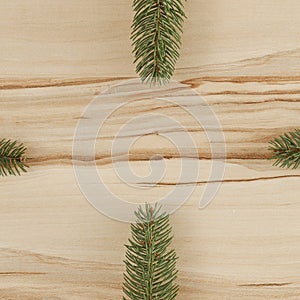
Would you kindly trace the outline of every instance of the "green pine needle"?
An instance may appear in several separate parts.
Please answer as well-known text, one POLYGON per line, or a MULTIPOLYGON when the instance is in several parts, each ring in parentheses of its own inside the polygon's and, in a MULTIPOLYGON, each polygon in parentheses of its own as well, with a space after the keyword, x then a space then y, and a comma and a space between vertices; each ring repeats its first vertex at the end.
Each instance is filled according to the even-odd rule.
POLYGON ((1 140, 0 141, 0 176, 16 175, 20 175, 21 171, 26 172, 27 172, 26 168, 28 168, 28 167, 25 162, 25 156, 24 156, 26 149, 26 148, 23 144, 17 145, 17 141, 6 140, 8 139, 3 139, 1 140))
POLYGON ((300 130, 296 130, 293 132, 285 133, 285 134, 269 142, 270 144, 269 150, 273 152, 273 156, 270 158, 275 160, 274 165, 283 168, 290 168, 295 169, 300 166, 300 130))
POLYGON ((144 82, 149 82, 154 85, 157 84, 161 85, 169 81, 173 74, 175 69, 175 65, 179 57, 179 53, 181 45, 181 37, 183 22, 186 17, 182 0, 134 0, 133 5, 135 13, 132 28, 131 38, 133 42, 134 47, 133 51, 135 55, 136 71, 144 82))
POLYGON ((160 213, 160 207, 146 204, 144 208, 140 207, 136 213, 137 219, 137 223, 131 225, 132 237, 126 247, 127 249, 125 262, 126 266, 126 271, 124 274, 124 279, 123 290, 125 295, 122 300, 174 300, 178 293, 178 286, 176 283, 177 274, 176 267, 177 257, 174 250, 168 250, 173 238, 171 234, 172 229, 169 223, 169 215, 165 213, 160 213))

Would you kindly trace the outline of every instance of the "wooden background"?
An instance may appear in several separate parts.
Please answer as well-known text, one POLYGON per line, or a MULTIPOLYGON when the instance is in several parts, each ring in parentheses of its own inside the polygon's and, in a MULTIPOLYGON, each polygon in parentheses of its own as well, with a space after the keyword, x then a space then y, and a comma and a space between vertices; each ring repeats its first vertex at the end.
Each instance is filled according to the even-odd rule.
MULTIPOLYGON (((135 76, 129 38, 132 15, 131 1, 72 0, 2 0, 0 8, 0 111, 1 135, 27 144, 30 167, 29 174, 16 178, 2 178, 0 182, 0 300, 68 300, 121 299, 124 247, 129 235, 129 225, 114 221, 98 213, 87 201, 81 193, 75 179, 72 166, 72 139, 77 122, 87 104, 108 87, 135 76)), ((181 292, 178 300, 221 299, 300 299, 300 208, 299 171, 281 170, 271 166, 268 160, 267 141, 277 135, 300 126, 300 4, 298 0, 189 0, 186 5, 188 19, 185 24, 181 59, 178 63, 175 79, 196 89, 212 107, 223 126, 227 149, 226 173, 220 191, 210 206, 203 210, 197 210, 199 196, 203 190, 210 161, 203 160, 203 174, 191 199, 171 217, 175 238, 175 246, 180 259, 178 263, 181 292)), ((123 191, 123 185, 113 180, 111 165, 107 156, 112 136, 108 134, 127 117, 138 116, 144 109, 171 113, 184 123, 186 116, 174 107, 164 107, 146 99, 133 109, 127 109, 120 115, 112 117, 106 129, 106 141, 97 143, 97 164, 111 180, 107 183, 117 191, 123 191)), ((153 134, 131 150, 132 165, 139 173, 147 169, 149 157, 156 153, 164 154, 171 174, 178 166, 178 159, 171 145, 161 146, 161 140, 153 134)), ((174 185, 168 176, 163 181, 169 183, 144 192, 143 197, 153 199, 174 185)), ((199 156, 209 159, 209 147, 201 131, 192 133, 199 142, 199 156)), ((141 199, 134 189, 126 193, 132 201, 141 199)), ((155 124, 159 131, 164 132, 163 125, 155 124)))

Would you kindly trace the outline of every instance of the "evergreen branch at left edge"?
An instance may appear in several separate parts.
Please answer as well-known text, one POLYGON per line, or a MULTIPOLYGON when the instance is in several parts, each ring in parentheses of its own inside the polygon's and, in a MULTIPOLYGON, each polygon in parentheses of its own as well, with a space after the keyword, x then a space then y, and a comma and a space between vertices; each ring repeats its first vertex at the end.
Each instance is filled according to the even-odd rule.
POLYGON ((28 165, 26 164, 26 160, 25 156, 26 148, 23 144, 17 144, 17 142, 6 139, 2 139, 1 141, 0 139, 0 176, 17 175, 21 175, 21 172, 27 172, 28 165))
POLYGON ((275 160, 274 165, 283 168, 290 168, 295 169, 300 166, 300 129, 295 129, 297 130, 287 133, 283 134, 269 142, 270 146, 268 149, 273 153, 273 157, 269 158, 275 160))

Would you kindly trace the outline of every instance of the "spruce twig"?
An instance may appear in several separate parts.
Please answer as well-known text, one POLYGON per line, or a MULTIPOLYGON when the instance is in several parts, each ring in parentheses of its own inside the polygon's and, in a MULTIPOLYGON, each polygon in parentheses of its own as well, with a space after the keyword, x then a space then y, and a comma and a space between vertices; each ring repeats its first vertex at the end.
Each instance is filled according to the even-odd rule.
POLYGON ((141 299, 146 300, 174 300, 178 293, 178 286, 175 281, 177 277, 176 265, 177 259, 176 254, 174 250, 168 250, 173 238, 171 234, 172 229, 169 223, 169 215, 165 213, 160 213, 160 207, 146 204, 144 208, 140 207, 136 213, 137 223, 131 225, 132 237, 126 247, 127 249, 125 262, 126 266, 126 271, 124 274, 124 279, 123 290, 125 295, 122 300, 137 300, 141 299))
POLYGON ((17 145, 17 143, 18 142, 5 139, 1 139, 3 140, 0 140, 0 176, 16 175, 20 175, 21 171, 26 172, 28 167, 25 162, 25 156, 26 147, 22 144, 17 145))
POLYGON ((269 142, 270 144, 269 150, 273 152, 273 156, 270 158, 275 160, 274 165, 283 168, 290 168, 295 169, 300 166, 300 130, 296 129, 294 132, 290 132, 280 136, 269 142))
POLYGON ((133 42, 135 58, 134 64, 137 62, 136 71, 140 76, 143 81, 153 84, 162 84, 168 82, 174 73, 176 63, 179 57, 179 52, 181 45, 181 37, 183 22, 186 17, 182 0, 134 0, 133 5, 135 13, 133 21, 131 38, 133 42))

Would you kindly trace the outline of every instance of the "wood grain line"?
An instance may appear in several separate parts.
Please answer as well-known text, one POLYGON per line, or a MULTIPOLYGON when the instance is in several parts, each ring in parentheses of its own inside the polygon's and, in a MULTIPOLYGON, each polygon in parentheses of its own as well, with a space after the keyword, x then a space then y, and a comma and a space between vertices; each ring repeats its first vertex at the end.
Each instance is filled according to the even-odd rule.
POLYGON ((18 79, 6 80, 8 79, 0 79, 0 90, 8 90, 29 89, 41 88, 66 87, 78 86, 82 85, 101 84, 109 82, 119 81, 123 80, 130 79, 130 77, 120 77, 104 78, 73 78, 69 79, 49 78, 30 78, 22 80, 18 79))
POLYGON ((237 286, 244 287, 259 287, 257 288, 262 287, 281 287, 291 285, 294 283, 286 282, 282 282, 284 283, 254 283, 244 284, 240 284, 237 286))
MULTIPOLYGON (((125 80, 129 80, 137 77, 111 77, 107 78, 103 77, 89 78, 90 77, 82 78, 57 78, 53 77, 49 78, 41 78, 11 79, 9 80, 4 78, 0 79, 0 90, 7 90, 30 89, 40 88, 61 87, 68 87, 84 85, 101 84, 109 82, 115 82, 125 80)), ((287 83, 294 82, 292 83, 300 82, 300 76, 288 76, 286 77, 278 76, 210 76, 202 76, 180 81, 180 83, 188 85, 192 88, 196 88, 200 87, 202 83, 206 82, 219 83, 234 83, 238 84, 251 83, 287 83)), ((262 95, 283 94, 281 91, 277 91, 265 93, 254 92, 244 95, 262 95)), ((235 93, 231 91, 225 91, 221 93, 211 93, 206 95, 233 94, 239 95, 241 93, 235 93)), ((289 92, 292 94, 300 94, 299 90, 289 92)))
MULTIPOLYGON (((227 179, 218 181, 218 180, 199 181, 193 182, 179 182, 177 183, 163 182, 156 183, 153 185, 158 186, 172 186, 189 185, 213 183, 235 183, 248 182, 263 181, 280 179, 289 178, 300 178, 300 175, 283 175, 281 176, 260 177, 256 178, 236 179, 227 179)), ((148 186, 150 184, 141 181, 140 185, 144 186, 148 186)))
POLYGON ((41 275, 45 275, 48 273, 44 272, 0 272, 0 276, 24 276, 41 275))

